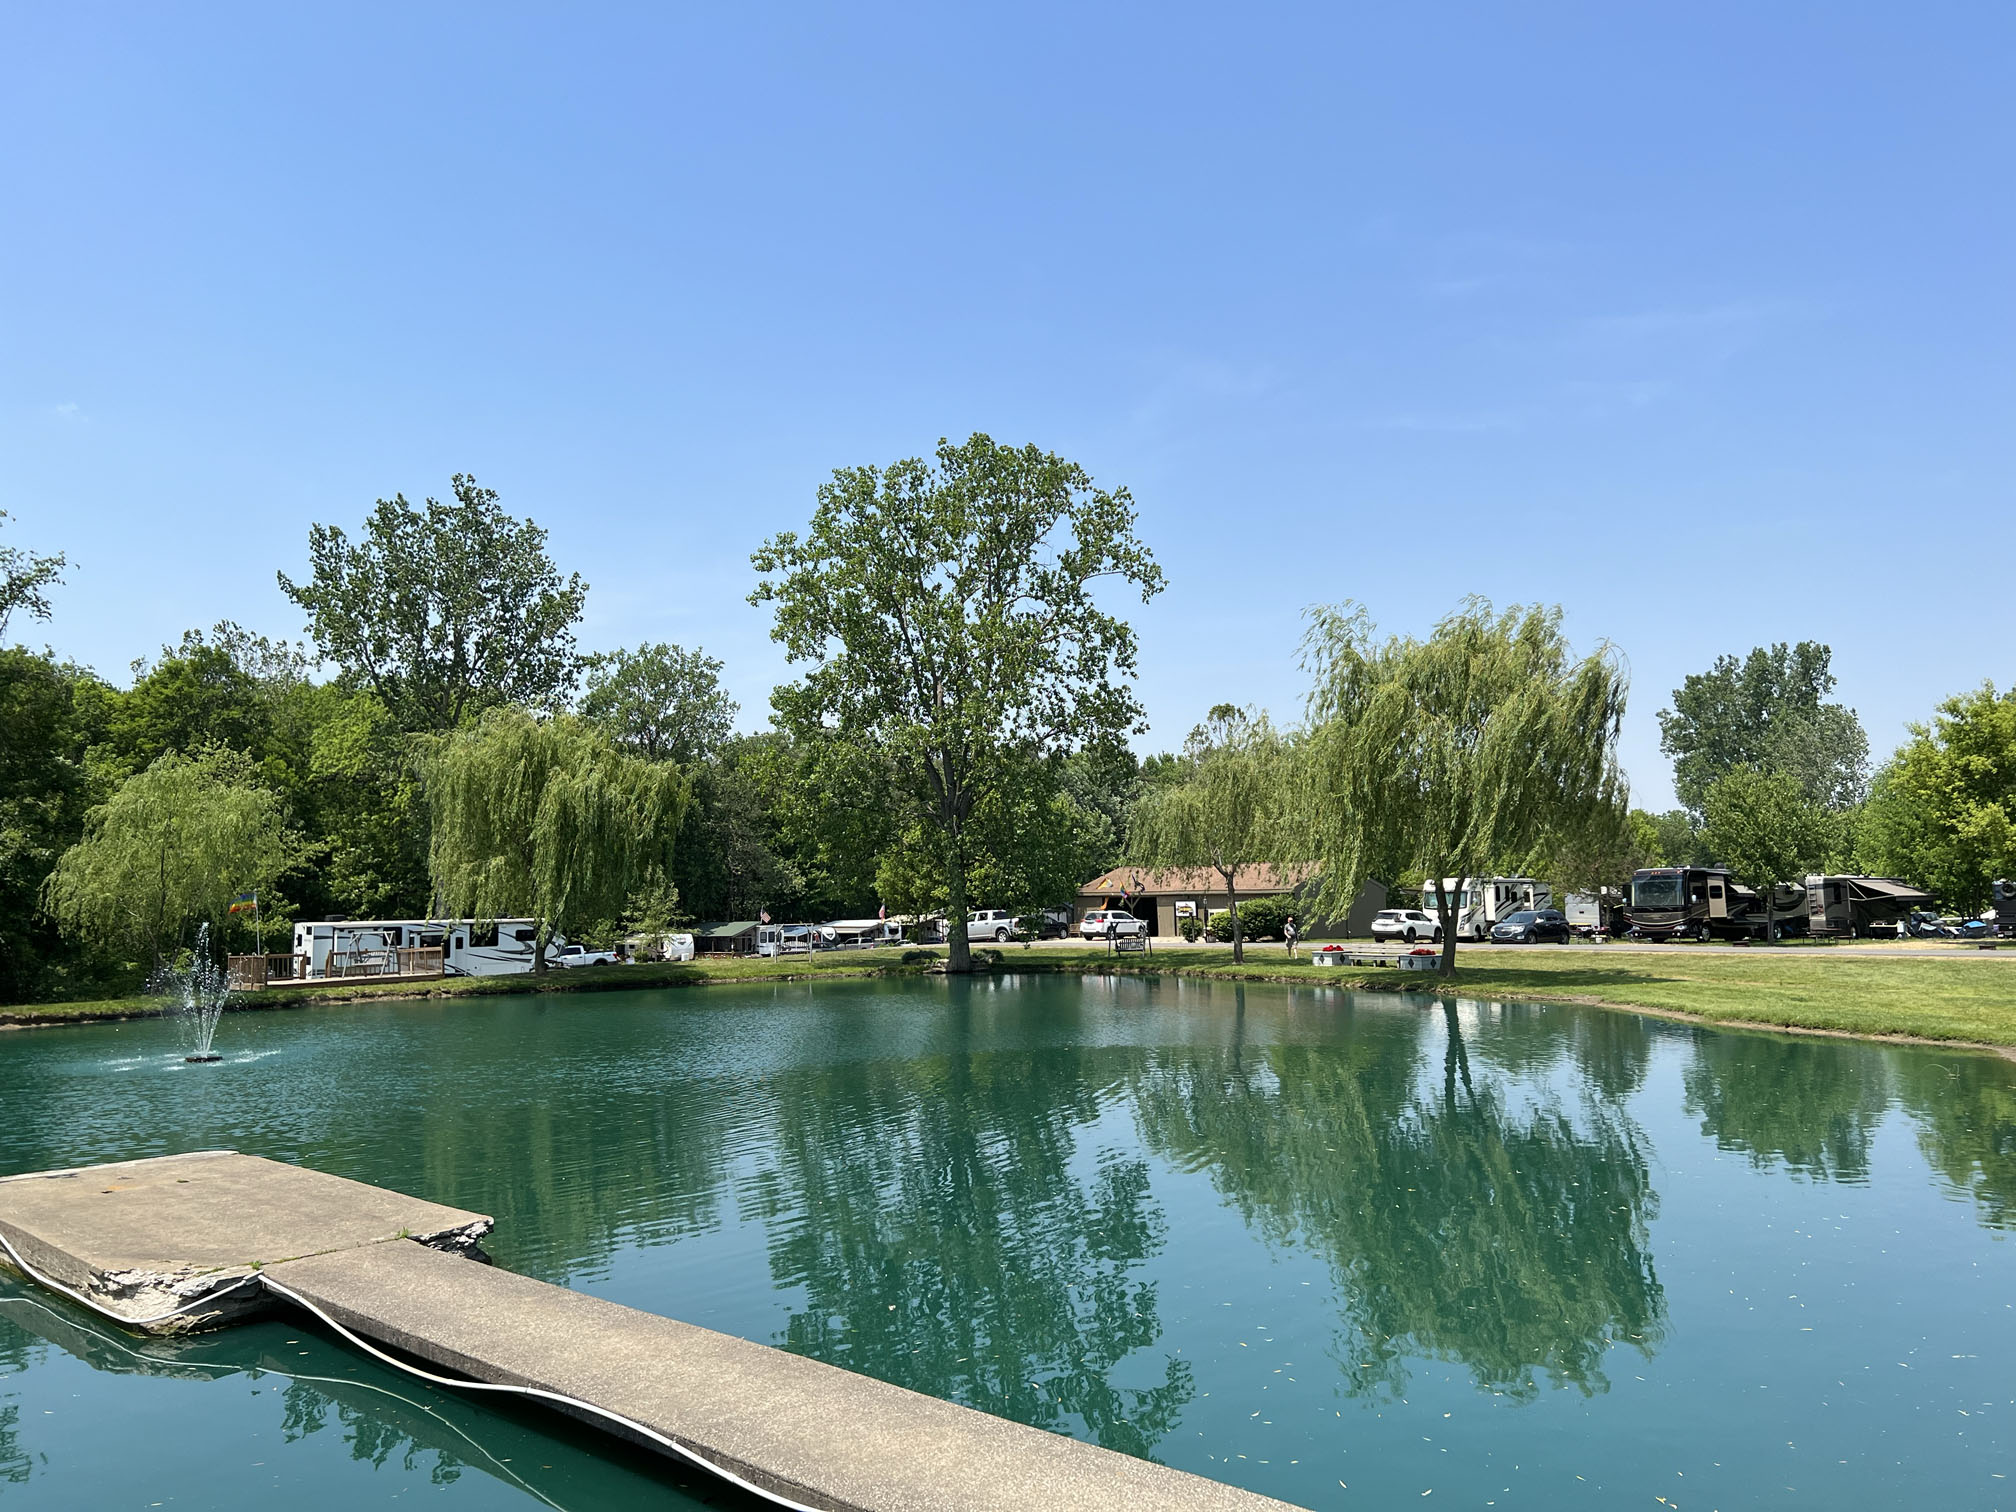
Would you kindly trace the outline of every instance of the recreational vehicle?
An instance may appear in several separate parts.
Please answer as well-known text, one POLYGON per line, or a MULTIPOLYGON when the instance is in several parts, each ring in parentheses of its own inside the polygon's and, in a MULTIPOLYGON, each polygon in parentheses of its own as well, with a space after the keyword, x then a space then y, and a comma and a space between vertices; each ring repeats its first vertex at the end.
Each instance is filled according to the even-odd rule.
POLYGON ((1709 867, 1643 868, 1632 874, 1630 916, 1633 932, 1652 940, 1763 938, 1774 924, 1779 935, 1804 935, 1807 925, 1805 889, 1795 884, 1781 884, 1768 900, 1756 890, 1736 882, 1726 868, 1709 867))
POLYGON ((894 920, 879 918, 835 920, 822 926, 836 948, 872 948, 903 943, 903 930, 901 924, 894 920))
MULTIPOLYGON (((471 922, 421 919, 296 923, 293 938, 293 955, 302 963, 299 974, 308 980, 332 977, 399 974, 399 951, 434 948, 442 951, 442 970, 449 975, 490 976, 532 971, 536 922, 530 918, 504 919, 480 926, 471 922)), ((567 942, 557 931, 548 937, 548 963, 567 942)))
POLYGON ((1442 894, 1452 895, 1455 901, 1456 937, 1460 940, 1487 940, 1493 926, 1515 912, 1548 908, 1553 898, 1549 885, 1529 877, 1486 877, 1464 879, 1460 888, 1456 878, 1444 878, 1438 887, 1432 880, 1422 886, 1421 908, 1439 919, 1439 904, 1442 894))
POLYGON ((1878 932, 1887 935, 1900 933, 1900 926, 1914 911, 1932 903, 1932 894, 1896 879, 1854 875, 1811 875, 1805 878, 1807 932, 1815 936, 1844 935, 1852 938, 1878 932))

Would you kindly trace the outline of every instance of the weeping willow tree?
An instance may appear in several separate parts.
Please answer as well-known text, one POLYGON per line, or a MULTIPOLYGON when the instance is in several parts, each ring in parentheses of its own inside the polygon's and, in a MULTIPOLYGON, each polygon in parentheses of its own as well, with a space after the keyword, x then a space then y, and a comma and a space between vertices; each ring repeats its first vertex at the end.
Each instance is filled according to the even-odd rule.
POLYGON ((1214 707, 1186 741, 1187 772, 1179 782, 1144 793, 1128 820, 1130 859, 1145 867, 1211 868, 1222 878, 1228 898, 1234 962, 1244 961, 1236 885, 1238 869, 1277 856, 1278 815, 1284 768, 1282 743, 1266 719, 1225 703, 1214 707))
POLYGON ((158 966, 189 925, 207 921, 219 939, 233 899, 242 891, 266 889, 300 854, 300 842, 286 827, 279 797, 259 784, 250 758, 238 752, 212 748, 194 757, 168 753, 129 779, 87 817, 84 837, 62 855, 43 888, 43 906, 67 934, 101 944, 130 947, 158 966))
POLYGON ((623 753, 604 732, 570 715, 541 720, 520 707, 491 709, 475 725, 432 741, 424 759, 425 779, 432 820, 431 875, 440 906, 455 916, 487 921, 503 916, 529 915, 535 922, 535 972, 546 970, 545 947, 555 930, 567 931, 618 918, 635 893, 661 886, 669 874, 673 842, 688 800, 688 782, 677 769, 623 753))
POLYGON ((1576 660, 1560 630, 1560 609, 1512 606, 1500 613, 1477 597, 1440 623, 1426 642, 1398 636, 1378 642, 1365 611, 1349 604, 1315 611, 1304 651, 1317 681, 1310 700, 1311 731, 1298 760, 1297 807, 1323 867, 1322 910, 1340 914, 1367 878, 1419 875, 1429 880, 1422 902, 1437 906, 1443 942, 1441 971, 1455 970, 1458 901, 1472 880, 1539 854, 1622 800, 1624 788, 1616 754, 1627 681, 1610 647, 1576 660))

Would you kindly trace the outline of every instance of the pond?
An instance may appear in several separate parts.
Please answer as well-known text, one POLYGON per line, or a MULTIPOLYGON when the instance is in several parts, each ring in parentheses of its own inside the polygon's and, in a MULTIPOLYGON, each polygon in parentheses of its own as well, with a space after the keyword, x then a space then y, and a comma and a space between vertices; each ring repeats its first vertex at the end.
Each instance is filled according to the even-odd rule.
MULTIPOLYGON (((496 1215, 490 1250, 501 1265, 1317 1508, 1411 1504, 1512 1508, 2016 1507, 2016 1269, 2016 1066, 1989 1055, 1713 1031, 1603 1010, 1164 980, 1009 975, 321 1008, 226 1018, 219 1067, 184 1066, 171 1026, 156 1021, 0 1034, 0 1172, 231 1146, 496 1215)), ((0 1279, 0 1500, 12 1505, 331 1509, 416 1495, 450 1506, 694 1507, 702 1488, 593 1434, 425 1391, 299 1324, 268 1322, 181 1344, 136 1341, 0 1279)))

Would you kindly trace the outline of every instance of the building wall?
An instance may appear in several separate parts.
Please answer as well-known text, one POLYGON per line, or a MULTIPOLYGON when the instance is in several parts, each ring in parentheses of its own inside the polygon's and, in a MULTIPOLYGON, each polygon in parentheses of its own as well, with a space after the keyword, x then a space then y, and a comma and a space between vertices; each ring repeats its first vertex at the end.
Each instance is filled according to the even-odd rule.
MULTIPOLYGON (((1172 893, 1141 896, 1122 904, 1118 897, 1080 897, 1075 900, 1073 930, 1089 911, 1123 907, 1138 916, 1150 920, 1152 933, 1159 938, 1180 938, 1177 904, 1181 902, 1195 902, 1200 921, 1229 907, 1229 896, 1221 885, 1216 889, 1192 893, 1172 893)), ((1303 938, 1318 939, 1363 938, 1369 936, 1371 918, 1387 905, 1388 889, 1377 880, 1366 883, 1345 918, 1311 930, 1299 914, 1297 923, 1303 925, 1303 938)), ((1241 894, 1242 899, 1263 894, 1241 894)))

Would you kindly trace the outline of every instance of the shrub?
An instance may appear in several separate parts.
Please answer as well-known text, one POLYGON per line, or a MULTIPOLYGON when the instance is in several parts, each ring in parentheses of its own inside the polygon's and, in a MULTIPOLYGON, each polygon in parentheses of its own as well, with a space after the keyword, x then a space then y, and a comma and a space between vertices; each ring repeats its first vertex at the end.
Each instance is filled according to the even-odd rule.
POLYGON ((1193 916, 1178 921, 1179 933, 1185 941, 1194 943, 1204 934, 1204 924, 1193 916))
POLYGON ((910 949, 904 951, 900 958, 901 964, 908 966, 931 964, 939 959, 937 952, 926 949, 910 949))
MULTIPOLYGON (((1243 899, 1238 904, 1243 940, 1260 941, 1283 938, 1286 919, 1298 909, 1295 900, 1284 895, 1243 899)), ((1210 915, 1208 928, 1212 939, 1228 943, 1232 937, 1229 911, 1217 911, 1210 915)))

